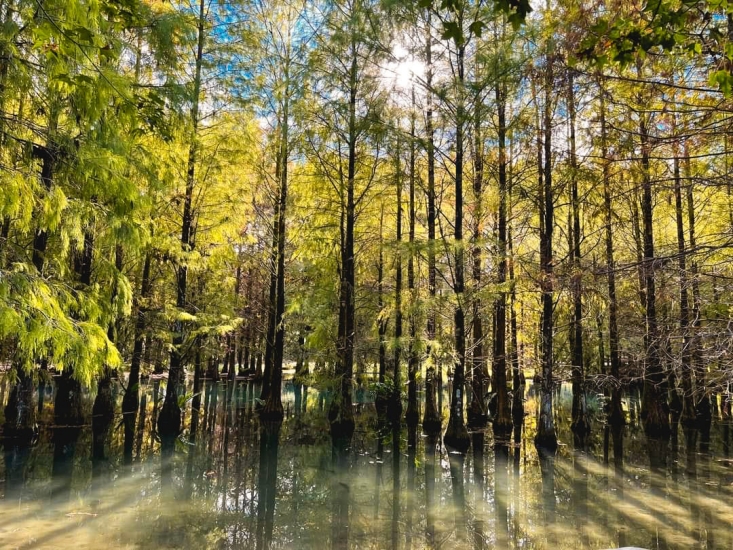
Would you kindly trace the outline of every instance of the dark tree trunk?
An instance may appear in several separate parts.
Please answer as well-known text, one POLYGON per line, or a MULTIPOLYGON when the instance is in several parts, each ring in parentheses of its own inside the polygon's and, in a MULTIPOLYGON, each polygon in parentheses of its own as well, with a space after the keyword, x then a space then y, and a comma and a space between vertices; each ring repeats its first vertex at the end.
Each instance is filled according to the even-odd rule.
MULTIPOLYGON (((414 248, 415 238, 416 211, 415 196, 416 166, 416 145, 415 118, 414 113, 411 117, 410 163, 409 170, 409 241, 410 245, 408 261, 408 287, 411 301, 410 324, 410 335, 408 355, 408 403, 405 417, 407 425, 412 428, 416 427, 419 421, 419 417, 417 393, 417 377, 419 366, 419 361, 417 349, 417 328, 415 308, 418 297, 415 282, 414 248)), ((415 103, 415 91, 413 86, 412 95, 413 114, 415 103)))
MULTIPOLYGON (((510 261, 508 266, 509 278, 511 283, 510 306, 510 324, 511 352, 510 356, 512 372, 512 421, 514 433, 514 441, 517 446, 520 442, 524 416, 524 393, 526 384, 520 361, 518 338, 518 328, 516 308, 516 289, 514 265, 512 230, 511 224, 507 223, 507 248, 510 261)), ((510 144, 510 160, 507 169, 509 212, 509 217, 511 220, 511 208, 513 192, 513 179, 511 159, 511 141, 510 144)))
POLYGON ((484 173, 484 151, 481 127, 483 113, 480 100, 477 96, 474 106, 474 147, 473 160, 474 170, 473 179, 474 211, 472 243, 472 266, 473 294, 471 302, 472 310, 472 333, 471 392, 471 400, 467 413, 468 426, 474 428, 484 427, 487 422, 487 417, 484 397, 487 391, 488 374, 486 370, 486 362, 484 342, 482 305, 480 297, 481 287, 482 257, 483 218, 482 197, 484 173))
POLYGON ((610 160, 608 156, 605 97, 605 90, 601 80, 600 89, 601 154, 603 165, 602 171, 604 204, 604 222, 606 257, 609 319, 608 323, 609 333, 609 346, 610 374, 613 384, 610 405, 608 412, 608 421, 613 435, 614 451, 614 461, 617 472, 621 472, 623 465, 623 428, 625 421, 621 400, 620 359, 619 351, 618 306, 616 290, 616 279, 614 253, 613 228, 613 208, 611 192, 610 160))
POLYGON ((284 355, 284 344, 285 280, 284 271, 285 267, 286 219, 286 212, 288 181, 289 141, 289 60, 286 58, 285 71, 285 85, 282 112, 282 121, 280 129, 280 149, 278 153, 279 163, 279 171, 277 180, 279 184, 278 197, 278 203, 276 208, 274 228, 276 245, 273 251, 274 257, 273 261, 275 272, 274 282, 276 286, 271 312, 275 315, 270 324, 271 331, 268 341, 272 338, 271 364, 265 367, 270 370, 269 383, 269 391, 261 414, 262 418, 272 421, 282 420, 284 413, 281 399, 282 371, 284 355))
MULTIPOLYGON (((643 233, 643 265, 645 300, 645 312, 646 330, 644 344, 646 349, 644 385, 642 400, 642 414, 645 432, 649 440, 649 450, 653 468, 658 466, 657 461, 664 461, 662 449, 670 434, 669 413, 666 400, 665 379, 659 353, 659 338, 657 320, 654 260, 653 207, 653 194, 650 170, 650 143, 647 116, 643 111, 639 116, 639 131, 641 154, 642 182, 642 201, 641 206, 643 233)), ((641 67, 637 65, 639 76, 641 76, 641 67)), ((639 104, 644 105, 643 98, 639 98, 639 104)))
POLYGON ((128 383, 123 397, 122 408, 124 431, 124 444, 123 457, 125 465, 131 465, 133 456, 133 444, 135 433, 136 416, 139 406, 139 394, 140 370, 146 334, 146 320, 147 306, 146 301, 149 296, 151 288, 151 280, 150 275, 152 256, 150 251, 146 252, 142 273, 140 292, 135 316, 134 339, 128 383))
POLYGON ((465 286, 464 277, 463 220, 463 202, 464 120, 465 114, 463 97, 464 91, 464 69, 465 45, 459 45, 457 55, 458 99, 456 109, 455 195, 454 260, 455 281, 454 288, 456 299, 454 318, 455 361, 449 420, 444 439, 445 446, 462 454, 467 451, 470 445, 470 440, 464 419, 464 399, 466 348, 464 297, 465 286))
POLYGON ((378 297, 378 370, 378 380, 380 389, 375 398, 375 406, 379 417, 385 417, 387 410, 388 398, 384 390, 386 377, 387 364, 386 349, 386 338, 388 323, 387 317, 384 313, 384 262, 383 239, 383 227, 384 209, 383 206, 380 212, 379 239, 379 257, 377 269, 378 273, 377 287, 378 297))
POLYGON ((682 347, 680 351, 681 365, 681 375, 683 396, 682 411, 682 424, 688 428, 693 426, 695 422, 695 403, 692 385, 692 376, 690 331, 688 285, 686 258, 686 249, 680 167, 678 144, 674 145, 675 153, 673 163, 675 206, 678 254, 680 304, 679 317, 680 330, 682 337, 682 347))
MULTIPOLYGON (((205 0, 200 0, 198 18, 198 33, 191 115, 192 127, 189 139, 190 139, 181 233, 181 247, 184 252, 189 252, 192 247, 195 228, 193 224, 194 215, 193 208, 193 198, 195 183, 195 172, 198 148, 199 107, 203 58, 203 50, 205 38, 206 6, 205 0)), ((164 462, 170 459, 175 441, 181 431, 181 411, 178 401, 179 388, 183 380, 183 366, 182 347, 184 340, 184 324, 179 320, 175 322, 173 342, 171 349, 168 382, 163 406, 157 419, 158 433, 161 439, 162 457, 164 462)), ((187 308, 187 294, 188 266, 185 258, 177 267, 177 297, 176 306, 181 312, 187 308)))
POLYGON ((506 305, 507 297, 504 288, 507 278, 507 214, 508 210, 507 203, 509 197, 507 181, 506 126, 506 84, 502 82, 497 84, 495 89, 498 121, 498 147, 499 155, 498 178, 499 203, 498 222, 498 250, 497 283, 500 289, 494 304, 495 323, 493 373, 492 382, 497 401, 496 415, 493 421, 493 428, 495 440, 504 444, 508 443, 511 433, 513 424, 507 386, 506 320, 506 305))
POLYGON ((576 448, 582 450, 586 448, 588 436, 590 432, 590 422, 588 418, 585 390, 585 377, 583 345, 582 267, 581 260, 581 245, 580 202, 578 186, 578 163, 576 153, 576 140, 575 136, 576 112, 574 89, 574 74, 571 69, 568 73, 568 105, 570 129, 570 154, 572 229, 569 233, 572 237, 572 254, 573 260, 572 281, 573 307, 572 372, 572 389, 573 393, 571 430, 572 429, 576 448))
MULTIPOLYGON (((693 258, 690 262, 690 272, 692 279, 692 318, 689 328, 692 332, 690 344, 691 348, 690 352, 692 368, 695 374, 696 398, 696 419, 701 432, 709 431, 712 419, 712 414, 715 403, 711 398, 710 392, 706 380, 706 371, 701 352, 700 332, 702 324, 701 311, 701 302, 697 261, 693 258)), ((686 196, 688 220, 689 244, 690 250, 695 251, 697 246, 696 235, 696 223, 693 176, 690 161, 690 156, 687 141, 684 147, 684 173, 686 181, 686 196)))
POLYGON ((553 306, 554 269, 553 258, 554 201, 554 192, 552 182, 552 99, 554 79, 553 67, 554 63, 554 55, 550 44, 546 58, 545 81, 544 123, 544 169, 540 165, 539 170, 544 173, 541 183, 540 212, 541 216, 540 249, 542 307, 541 330, 542 355, 541 359, 542 373, 540 385, 540 396, 539 417, 535 445, 543 453, 554 454, 557 448, 557 439, 555 431, 553 415, 553 306))
POLYGON ((352 387, 355 333, 355 268, 354 245, 356 156, 356 148, 358 136, 356 117, 358 74, 357 37, 352 31, 350 52, 351 60, 349 72, 349 93, 348 162, 346 188, 342 190, 342 229, 339 301, 339 321, 336 364, 335 373, 339 381, 339 389, 330 406, 329 417, 333 442, 339 449, 343 445, 347 447, 352 437, 355 426, 352 399, 352 387))
POLYGON ((437 355, 435 349, 434 343, 436 335, 436 287, 437 278, 436 259, 436 224, 435 155, 433 117, 433 103, 432 84, 433 78, 431 13, 428 9, 426 25, 426 46, 425 50, 426 58, 426 120, 425 125, 427 156, 427 187, 428 265, 428 283, 429 303, 427 311, 427 348, 428 364, 426 370, 426 401, 423 419, 423 427, 427 433, 431 433, 435 429, 440 430, 441 422, 435 395, 442 391, 442 371, 439 364, 436 372, 437 355), (429 392, 428 379, 433 390, 429 392))
POLYGON ((403 282, 402 261, 402 178, 399 146, 396 155, 396 230, 395 283, 395 342, 393 364, 393 389, 389 405, 389 418, 394 424, 398 424, 402 413, 400 363, 401 359, 401 344, 403 324, 402 305, 402 286, 403 282))

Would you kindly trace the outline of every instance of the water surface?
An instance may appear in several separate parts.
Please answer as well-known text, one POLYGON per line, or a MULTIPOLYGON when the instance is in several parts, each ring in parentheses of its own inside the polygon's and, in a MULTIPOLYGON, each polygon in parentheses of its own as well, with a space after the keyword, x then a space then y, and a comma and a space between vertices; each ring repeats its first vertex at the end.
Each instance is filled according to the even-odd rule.
MULTIPOLYGON (((556 419, 561 446, 555 459, 541 461, 532 443, 535 427, 536 401, 530 386, 521 443, 495 449, 491 431, 472 433, 473 445, 467 456, 451 455, 437 442, 405 427, 378 426, 368 392, 358 392, 356 432, 350 449, 333 449, 326 420, 327 394, 286 382, 283 394, 286 418, 281 427, 260 424, 254 408, 259 389, 253 382, 237 381, 233 389, 225 383, 208 383, 201 397, 201 410, 194 422, 189 395, 184 422, 186 428, 169 469, 163 467, 153 425, 162 401, 162 382, 151 382, 143 387, 146 399, 145 419, 137 433, 132 467, 123 465, 123 429, 119 418, 114 423, 104 461, 92 461, 91 426, 83 427, 73 448, 59 451, 50 393, 39 421, 39 437, 31 449, 21 450, 7 444, 0 474, 0 548, 287 548, 608 548, 627 545, 648 548, 733 548, 733 462, 730 458, 730 426, 716 418, 708 444, 700 434, 679 429, 667 448, 665 470, 651 475, 644 433, 638 420, 639 398, 631 394, 623 401, 630 420, 624 431, 624 472, 613 470, 613 450, 606 447, 600 405, 592 398, 593 428, 587 453, 574 450, 569 426, 570 394, 566 388, 559 392, 556 419)), ((89 411, 93 396, 86 396, 89 411)))

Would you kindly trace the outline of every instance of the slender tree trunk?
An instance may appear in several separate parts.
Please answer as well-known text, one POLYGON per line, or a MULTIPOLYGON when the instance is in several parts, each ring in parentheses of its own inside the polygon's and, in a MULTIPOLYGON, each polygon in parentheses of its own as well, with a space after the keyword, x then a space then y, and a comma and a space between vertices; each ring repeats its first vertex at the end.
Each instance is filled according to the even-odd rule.
MULTIPOLYGON (((644 390, 642 400, 642 414, 645 432, 649 440, 649 448, 652 470, 658 470, 664 462, 664 448, 670 432, 669 418, 665 392, 665 378, 659 354, 659 340, 656 307, 655 271, 654 267, 653 194, 650 167, 650 140, 648 130, 647 113, 639 112, 639 131, 641 154, 642 182, 642 201, 641 208, 643 232, 643 264, 645 299, 645 310, 646 332, 644 342, 646 350, 646 370, 644 378, 644 390)), ((639 105, 645 105, 643 98, 639 97, 639 105)), ((636 66, 641 77, 641 65, 636 66)))
POLYGON ((270 391, 261 414, 263 418, 277 421, 283 419, 284 413, 281 398, 282 374, 284 355, 284 345, 285 279, 284 275, 285 265, 284 261, 286 237, 286 212, 288 181, 288 165, 290 149, 289 138, 289 117, 290 73, 289 44, 284 64, 284 89, 282 103, 282 119, 280 131, 280 171, 278 175, 279 185, 279 201, 276 210, 276 218, 275 229, 276 237, 275 264, 276 274, 275 279, 276 287, 274 309, 274 316, 272 362, 270 369, 270 391))
POLYGON ((353 414, 352 393, 355 317, 355 268, 354 245, 355 203, 356 150, 358 136, 356 117, 358 75, 357 36, 352 31, 351 44, 351 53, 349 101, 348 150, 348 168, 345 195, 346 201, 342 212, 343 226, 343 237, 341 249, 339 305, 339 329, 337 351, 336 375, 339 379, 340 387, 338 394, 331 403, 329 418, 334 444, 340 447, 343 442, 350 442, 355 427, 353 414))
POLYGON ((375 406, 379 417, 385 416, 387 410, 387 397, 384 392, 384 386, 386 378, 387 363, 386 350, 386 336, 388 324, 387 317, 384 313, 385 304, 384 299, 384 262, 383 237, 384 205, 380 210, 379 239, 379 257, 377 269, 378 273, 378 279, 377 283, 378 289, 378 346, 378 356, 379 365, 378 380, 381 389, 377 394, 375 401, 375 406))
POLYGON ((433 81, 431 13, 428 9, 426 25, 426 46, 425 50, 426 58, 426 121, 425 125, 427 156, 427 215, 428 237, 428 282, 429 304, 427 314, 428 364, 426 370, 426 401, 423 419, 423 428, 428 434, 436 433, 440 430, 441 420, 436 398, 436 394, 442 391, 442 372, 435 353, 436 323, 437 272, 436 265, 436 222, 437 218, 435 180, 435 154, 433 116, 433 94, 432 89, 433 81))
MULTIPOLYGON (((201 87, 201 76, 203 61, 203 50, 205 38, 206 6, 205 0, 200 0, 197 27, 197 44, 191 114, 191 128, 181 232, 181 248, 184 254, 191 251, 194 235, 193 217, 193 198, 195 183, 195 172, 198 150, 199 107, 201 87)), ((169 459, 172 454, 175 440, 181 432, 181 411, 178 402, 179 389, 183 376, 182 346, 184 341, 184 326, 182 321, 176 320, 174 328, 173 344, 171 348, 168 382, 163 406, 157 419, 158 430, 161 440, 164 461, 169 459)), ((188 271, 187 261, 184 257, 177 267, 177 295, 176 306, 181 312, 187 308, 187 293, 188 271)))
POLYGON ((552 180, 552 99, 554 79, 554 54, 550 43, 546 57, 544 90, 545 96, 543 120, 544 129, 544 170, 542 186, 541 209, 540 261, 541 267, 542 314, 541 327, 542 357, 541 359, 542 374, 540 393, 539 419, 535 444, 542 453, 554 454, 557 447, 557 439, 555 431, 552 407, 553 395, 553 311, 554 266, 553 253, 554 199, 552 180))
POLYGON ((614 446, 614 460, 617 472, 621 470, 623 462, 623 428, 625 421, 621 400, 620 361, 619 351, 618 308, 616 289, 616 280, 613 237, 613 208, 611 192, 610 160, 608 156, 606 115, 605 98, 605 91, 602 80, 600 92, 601 102, 600 108, 602 172, 603 183, 606 261, 608 272, 607 276, 609 320, 609 339, 610 373, 613 382, 608 420, 612 431, 614 446))
POLYGON ((515 278, 513 244, 511 218, 512 220, 513 173, 512 168, 513 148, 510 140, 510 152, 507 170, 508 198, 507 248, 509 261, 508 266, 509 279, 511 284, 510 303, 510 326, 511 348, 510 359, 512 370, 512 419, 515 446, 520 444, 524 416, 524 391, 526 386, 520 362, 518 335, 518 327, 516 307, 516 283, 515 278))
POLYGON ((396 220, 395 291, 395 340, 393 364, 393 390, 390 402, 389 418, 393 423, 398 424, 402 412, 401 395, 401 378, 400 373, 402 328, 403 330, 402 295, 403 276, 402 267, 402 170, 400 159, 401 150, 397 146, 396 157, 396 220))
POLYGON ((136 307, 133 349, 129 376, 122 403, 122 409, 124 429, 124 445, 123 458, 126 465, 132 464, 136 417, 139 406, 139 393, 140 371, 146 333, 147 300, 150 294, 151 286, 151 279, 150 275, 152 258, 151 251, 146 251, 142 272, 140 292, 136 302, 136 307))
POLYGON ((590 424, 587 413, 587 406, 584 386, 585 382, 583 344, 582 268, 581 259, 581 245, 580 202, 578 186, 578 164, 576 152, 576 139, 575 135, 576 115, 574 88, 574 75, 571 69, 568 73, 568 104, 570 131, 570 160, 571 182, 572 234, 573 248, 572 252, 573 260, 572 285, 573 289, 573 314, 572 379, 573 397, 571 426, 574 436, 576 448, 582 450, 586 448, 588 436, 590 432, 590 424))
POLYGON ((498 151, 499 157, 498 176, 499 198, 498 233, 497 283, 499 287, 499 291, 494 303, 495 326, 494 341, 493 385, 497 400, 497 407, 496 416, 493 421, 493 429, 496 443, 507 444, 512 430, 512 417, 507 387, 506 318, 506 309, 507 296, 504 288, 507 278, 507 210, 508 195, 507 174, 506 125, 506 84, 502 81, 496 85, 495 89, 498 121, 498 151))
POLYGON ((691 345, 689 329, 690 328, 689 313, 688 282, 686 260, 686 251, 683 205, 681 182, 679 150, 679 144, 674 145, 675 153, 673 163, 673 169, 678 255, 680 304, 679 318, 680 330, 682 337, 682 347, 680 351, 683 398, 682 422, 685 427, 690 428, 695 422, 695 405, 692 384, 691 345))
POLYGON ((465 45, 458 45, 457 59, 458 95, 456 110, 455 165, 455 187, 454 268, 455 275, 454 288, 456 299, 454 314, 455 364, 448 426, 443 438, 446 446, 462 454, 466 452, 470 445, 470 439, 465 425, 463 408, 464 396, 466 352, 464 297, 465 284, 464 277, 463 218, 463 191, 464 133, 464 71, 465 45))
MULTIPOLYGON (((692 331, 690 342, 690 352, 692 369, 695 374, 696 396, 696 418, 700 429, 704 432, 709 430, 712 419, 712 411, 711 396, 706 380, 706 368, 703 362, 700 346, 700 333, 702 324, 701 311, 701 300, 699 284, 699 274, 697 261, 693 257, 690 262, 690 270, 692 289, 692 318, 688 330, 692 331)), ((690 160, 689 147, 686 141, 683 152, 684 156, 683 166, 686 183, 686 203, 688 219, 689 247, 694 255, 697 247, 696 232, 696 221, 693 177, 690 160)))
POLYGON ((415 104, 415 90, 413 85, 412 98, 413 113, 411 117, 411 127, 409 181, 409 240, 410 244, 408 262, 408 286, 411 304, 409 319, 410 327, 410 337, 408 355, 408 402, 406 414, 406 422, 409 427, 417 426, 419 419, 417 396, 417 376, 419 368, 419 361, 417 349, 417 327, 415 310, 418 297, 415 281, 414 249, 416 217, 415 190, 416 174, 416 141, 414 108, 415 104))
POLYGON ((474 170, 473 179, 474 211, 472 243, 472 256, 473 264, 472 268, 473 290, 471 302, 472 310, 472 337, 471 388, 472 392, 470 405, 467 412, 468 426, 473 427, 484 427, 488 421, 484 403, 484 399, 487 389, 488 374, 486 370, 486 364, 482 318, 482 305, 480 297, 481 288, 483 216, 482 201, 482 191, 484 172, 483 146, 481 128, 483 113, 480 99, 477 94, 474 104, 474 153, 473 157, 474 170))

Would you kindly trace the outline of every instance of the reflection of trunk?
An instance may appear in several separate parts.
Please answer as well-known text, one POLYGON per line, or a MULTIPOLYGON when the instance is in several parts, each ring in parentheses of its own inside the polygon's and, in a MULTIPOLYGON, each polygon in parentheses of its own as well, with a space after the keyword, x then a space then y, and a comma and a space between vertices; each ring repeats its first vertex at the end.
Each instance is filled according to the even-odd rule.
POLYGON ((466 512, 464 488, 464 473, 465 453, 449 453, 449 460, 450 473, 455 519, 455 525, 456 537, 458 541, 464 541, 466 533, 466 512))
POLYGON ((614 458, 615 469, 618 474, 622 473, 623 463, 623 428, 625 420, 621 402, 621 391, 619 345, 619 340, 617 316, 618 306, 616 294, 616 284, 613 237, 613 210, 611 194, 610 169, 610 159, 608 159, 605 97, 605 90, 601 80, 600 99, 601 145, 601 154, 603 165, 603 184, 606 260, 608 272, 607 279, 608 292, 610 373, 613 383, 608 419, 613 438, 614 458))
POLYGON ((454 287, 456 302, 454 313, 454 340, 455 349, 454 376, 452 387, 449 422, 444 438, 445 446, 464 454, 470 445, 470 438, 465 426, 463 409, 465 377, 466 349, 464 299, 464 263, 463 234, 463 167, 464 153, 463 149, 464 125, 464 111, 463 98, 465 45, 459 45, 457 56, 457 88, 458 98, 456 108, 455 183, 454 270, 455 274, 454 287))
MULTIPOLYGON (((554 477, 554 456, 546 453, 540 453, 540 463, 542 482, 542 497, 545 525, 552 527, 555 521, 555 500, 554 477)), ((551 527, 548 531, 550 537, 548 547, 555 547, 552 536, 553 531, 551 527)))
POLYGON ((274 522, 274 514, 277 486, 277 467, 279 443, 279 436, 282 422, 264 422, 260 429, 260 449, 258 491, 256 546, 257 550, 269 548, 272 542, 274 522))
MULTIPOLYGON (((184 200, 180 244, 184 254, 190 252, 193 244, 194 226, 193 198, 195 183, 195 172, 198 149, 198 141, 199 107, 203 58, 203 50, 205 38, 206 8, 205 0, 200 0, 197 25, 198 34, 191 114, 191 128, 184 200)), ((161 440, 161 452, 164 462, 172 456, 174 443, 181 430, 181 410, 178 403, 179 389, 183 379, 183 365, 182 348, 184 340, 184 327, 182 321, 177 320, 175 324, 173 342, 171 349, 168 382, 163 406, 157 420, 159 433, 161 440)), ((177 297, 176 306, 179 311, 184 311, 187 307, 187 293, 188 271, 187 259, 183 258, 177 268, 177 297)))
POLYGON ((588 476, 585 464, 587 457, 586 453, 581 450, 575 452, 574 458, 573 479, 573 500, 578 530, 580 534, 581 547, 585 548, 589 547, 589 541, 587 525, 588 521, 588 511, 587 507, 588 489, 588 476))
POLYGON ((473 492, 472 505, 474 512, 474 517, 471 528, 473 537, 474 549, 482 550, 486 548, 487 537, 485 531, 485 524, 484 517, 485 513, 484 498, 484 483, 485 479, 484 462, 484 451, 485 433, 482 431, 476 431, 472 433, 473 469, 473 492))
POLYGON ((25 477, 25 469, 31 454, 31 440, 11 439, 6 434, 4 444, 4 455, 5 477, 4 498, 6 502, 13 502, 17 505, 22 500, 25 477))
POLYGON ((576 154, 575 126, 576 118, 573 70, 568 73, 568 102, 570 133, 571 207, 572 213, 572 227, 570 232, 572 244, 573 270, 572 275, 573 311, 572 328, 572 389, 573 393, 572 412, 572 427, 576 448, 585 448, 587 444, 586 440, 590 430, 590 423, 588 419, 584 380, 583 334, 582 325, 582 283, 581 244, 580 203, 578 185, 578 164, 576 154))
MULTIPOLYGON (((554 200, 552 180, 552 99, 554 78, 553 71, 553 56, 551 43, 546 56, 545 81, 545 95, 543 120, 544 140, 544 168, 538 167, 543 176, 540 185, 540 256, 542 305, 541 328, 541 362, 542 374, 540 386, 540 396, 539 417, 535 444, 539 449, 554 454, 557 447, 557 442, 552 411, 553 392, 553 299, 554 273, 553 254, 554 200)), ((538 137, 540 131, 538 126, 538 137)), ((542 155, 538 153, 538 158, 542 155)))
POLYGON ((382 484, 383 456, 384 454, 384 443, 382 435, 382 426, 380 421, 376 432, 377 436, 376 469, 376 477, 374 499, 374 513, 373 517, 375 521, 379 518, 380 495, 380 491, 382 484))
POLYGON ((196 455, 196 441, 198 429, 201 403, 201 387, 203 375, 202 356, 200 341, 197 339, 196 343, 194 380, 192 405, 191 410, 191 423, 189 437, 189 446, 187 459, 186 482, 186 487, 184 493, 187 498, 191 498, 193 491, 193 471, 194 459, 196 455))
POLYGON ((406 526, 406 548, 410 549, 412 545, 413 513, 417 505, 415 498, 416 457, 417 449, 417 425, 408 426, 407 461, 407 496, 406 509, 407 513, 406 526))
POLYGON ((392 549, 399 549, 401 499, 400 501, 400 459, 401 455, 400 450, 400 442, 399 423, 394 423, 392 429, 392 458, 393 490, 391 534, 392 549))
POLYGON ((435 153, 434 140, 432 83, 433 79, 431 10, 428 10, 426 25, 426 45, 425 49, 426 59, 426 120, 425 125, 427 156, 427 212, 428 246, 427 254, 428 260, 428 281, 429 303, 427 315, 428 364, 426 370, 426 401, 422 427, 427 430, 426 426, 437 426, 440 430, 440 418, 436 401, 436 393, 440 394, 442 387, 442 371, 438 365, 437 376, 436 371, 437 354, 435 354, 436 318, 436 234, 436 203, 435 180, 435 153), (433 380, 433 384, 437 384, 437 391, 428 392, 427 379, 433 380))
POLYGON ((331 547, 336 550, 344 550, 348 549, 349 526, 350 487, 347 483, 348 449, 343 439, 335 439, 332 446, 332 457, 334 472, 332 479, 332 516, 331 520, 332 532, 331 547))
POLYGON ((437 434, 428 435, 425 444, 425 482, 426 514, 426 537, 429 548, 436 548, 435 520, 435 486, 436 450, 438 443, 437 434))
POLYGON ((147 394, 143 393, 140 401, 139 420, 137 430, 135 457, 136 462, 140 462, 141 458, 143 437, 145 429, 146 416, 147 410, 147 394))
POLYGON ((496 491, 495 495, 496 507, 496 522, 497 526, 496 531, 497 542, 496 546, 499 548, 504 548, 508 546, 508 463, 509 449, 507 445, 498 443, 495 447, 495 475, 496 479, 495 484, 496 491))
POLYGON ((81 388, 79 382, 71 377, 68 368, 57 378, 57 391, 54 405, 55 417, 55 423, 53 435, 54 450, 52 474, 54 481, 54 494, 66 499, 70 496, 71 480, 73 469, 73 463, 77 442, 83 422, 83 415, 81 397, 81 388))

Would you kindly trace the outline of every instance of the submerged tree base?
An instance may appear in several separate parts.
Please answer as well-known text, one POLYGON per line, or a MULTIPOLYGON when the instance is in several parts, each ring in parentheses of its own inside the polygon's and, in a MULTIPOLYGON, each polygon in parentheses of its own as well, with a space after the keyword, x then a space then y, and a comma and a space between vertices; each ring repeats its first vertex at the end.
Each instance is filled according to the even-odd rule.
POLYGON ((558 447, 558 441, 554 431, 551 433, 541 434, 539 433, 535 436, 534 441, 535 446, 538 452, 541 456, 553 456, 556 454, 558 447))
POLYGON ((443 438, 445 446, 452 452, 456 452, 464 455, 470 447, 470 436, 463 422, 458 421, 450 422, 443 438))

